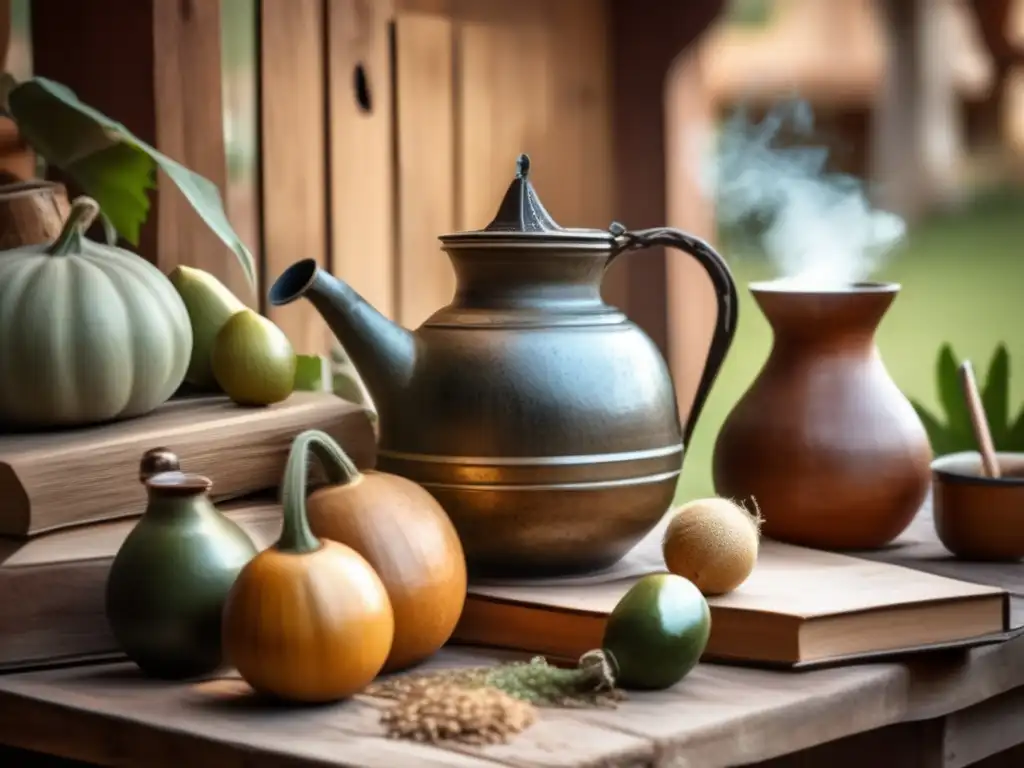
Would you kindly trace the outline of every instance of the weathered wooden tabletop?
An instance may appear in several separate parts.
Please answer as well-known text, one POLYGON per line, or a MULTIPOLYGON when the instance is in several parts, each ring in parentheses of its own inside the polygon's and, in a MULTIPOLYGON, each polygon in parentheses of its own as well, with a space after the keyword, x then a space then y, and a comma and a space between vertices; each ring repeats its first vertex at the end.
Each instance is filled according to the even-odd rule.
MULTIPOLYGON (((1003 644, 898 663, 864 665, 811 672, 774 672, 703 664, 673 690, 632 695, 615 710, 543 710, 537 723, 506 745, 486 747, 435 747, 385 739, 377 718, 385 702, 362 698, 325 708, 279 709, 253 703, 244 684, 231 676, 189 685, 158 683, 142 678, 130 664, 115 664, 0 676, 0 742, 106 765, 254 767, 359 766, 393 768, 404 766, 675 766, 707 768, 755 763, 870 731, 855 751, 848 746, 805 765, 860 765, 867 748, 876 766, 965 766, 1024 741, 1024 637, 1003 644)), ((967 578, 970 566, 953 566, 930 542, 930 522, 923 518, 908 535, 914 546, 890 550, 884 558, 898 560, 918 550, 931 568, 967 578)), ((489 663, 495 654, 455 648, 442 651, 432 665, 489 663)), ((1019 566, 984 566, 984 579, 1014 589, 1022 575, 1019 566)))

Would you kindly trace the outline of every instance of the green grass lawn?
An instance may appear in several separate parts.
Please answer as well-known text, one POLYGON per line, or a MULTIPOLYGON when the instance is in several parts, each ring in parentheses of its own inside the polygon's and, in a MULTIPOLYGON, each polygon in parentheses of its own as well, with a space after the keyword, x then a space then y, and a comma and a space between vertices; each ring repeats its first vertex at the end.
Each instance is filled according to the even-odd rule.
MULTIPOLYGON (((903 290, 879 329, 878 340, 882 355, 896 383, 907 393, 932 410, 936 402, 934 367, 938 349, 945 342, 951 342, 958 358, 970 357, 982 378, 996 345, 1004 341, 1010 353, 1012 403, 1024 404, 1024 203, 1024 190, 981 196, 958 213, 939 215, 919 225, 875 279, 900 282, 903 290)), ((714 439, 732 406, 751 383, 767 357, 771 342, 770 329, 746 289, 748 282, 775 276, 762 258, 736 255, 723 245, 740 292, 740 322, 733 348, 706 406, 686 458, 677 498, 683 500, 712 494, 711 461, 714 439)))

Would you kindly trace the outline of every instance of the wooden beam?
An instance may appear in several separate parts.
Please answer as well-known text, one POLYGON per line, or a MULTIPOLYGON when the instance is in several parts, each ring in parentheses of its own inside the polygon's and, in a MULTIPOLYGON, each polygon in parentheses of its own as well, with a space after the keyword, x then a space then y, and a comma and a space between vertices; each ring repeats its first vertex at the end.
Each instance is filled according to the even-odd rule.
MULTIPOLYGON (((697 3, 667 2, 663 0, 611 0, 609 4, 613 90, 613 120, 616 180, 615 214, 624 224, 635 229, 665 225, 668 217, 666 194, 666 174, 671 172, 667 164, 665 127, 666 123, 666 90, 668 74, 678 55, 695 41, 721 12, 724 3, 720 0, 697 3)), ((622 306, 668 357, 669 351, 669 329, 666 283, 667 275, 664 249, 658 248, 622 259, 609 272, 606 289, 609 300, 622 306)))
MULTIPOLYGON (((262 145, 263 273, 264 295, 277 277, 296 260, 313 258, 326 267, 328 252, 325 84, 324 72, 325 11, 323 0, 262 0, 260 7, 260 60, 262 145)), ((309 302, 302 301, 281 307, 266 307, 266 314, 283 329, 300 355, 327 353, 329 336, 326 325, 309 302)))
POLYGON ((416 327, 453 297, 455 284, 454 271, 437 238, 456 229, 456 161, 454 95, 454 21, 441 15, 407 14, 396 18, 396 115, 398 128, 397 153, 399 319, 407 327, 416 327))
POLYGON ((395 265, 394 154, 391 42, 391 23, 394 11, 390 0, 375 0, 372 4, 358 0, 327 0, 327 69, 330 212, 331 271, 350 285, 387 317, 397 318, 395 265))
MULTIPOLYGON (((706 211, 694 210, 702 207, 681 177, 690 167, 689 158, 668 148, 679 143, 678 137, 666 136, 670 126, 682 127, 685 121, 668 109, 672 88, 677 81, 675 65, 681 54, 691 48, 722 10, 723 2, 682 3, 659 0, 610 0, 611 55, 613 68, 613 120, 616 177, 614 211, 619 220, 633 229, 670 225, 699 230, 708 227, 706 211)), ((669 362, 674 377, 681 416, 685 419, 702 369, 713 319, 713 295, 700 267, 681 253, 674 253, 670 270, 663 247, 621 258, 609 271, 604 291, 610 302, 619 305, 652 338, 669 362)), ((713 233, 696 231, 705 237, 713 233)))
MULTIPOLYGON (((87 3, 69 3, 62 0, 34 0, 31 13, 34 72, 67 85, 85 102, 120 122, 142 139, 217 184, 223 194, 226 175, 221 94, 220 3, 201 0, 91 0, 87 3)), ((181 262, 210 271, 234 289, 244 293, 244 276, 231 250, 211 234, 171 182, 161 176, 138 250, 143 256, 166 270, 181 262)))
MULTIPOLYGON (((714 111, 709 91, 704 84, 701 46, 695 43, 678 59, 670 74, 666 100, 666 223, 712 242, 716 237, 716 220, 714 206, 700 187, 697 164, 714 127, 714 111)), ((717 300, 711 281, 699 262, 678 252, 666 255, 665 276, 667 339, 667 357, 675 384, 680 415, 689 414, 704 368, 715 327, 717 300)))

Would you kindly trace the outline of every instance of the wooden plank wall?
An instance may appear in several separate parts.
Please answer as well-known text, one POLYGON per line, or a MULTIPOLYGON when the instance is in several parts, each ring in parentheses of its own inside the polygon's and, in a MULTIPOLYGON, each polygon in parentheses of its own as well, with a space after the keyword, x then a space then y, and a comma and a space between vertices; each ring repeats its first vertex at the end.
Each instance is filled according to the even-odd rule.
MULTIPOLYGON (((62 0, 34 0, 30 5, 33 72, 67 85, 85 102, 120 121, 133 133, 224 188, 226 168, 220 74, 221 63, 220 6, 218 2, 149 0, 92 0, 88 3, 67 3, 62 0)), ((204 228, 174 185, 162 176, 137 250, 166 270, 181 262, 211 271, 245 297, 244 274, 227 248, 204 228)), ((52 168, 49 175, 61 178, 52 168)))
MULTIPOLYGON (((321 0, 291 0, 286 3, 270 0, 260 3, 259 26, 260 127, 261 131, 263 258, 261 273, 263 295, 273 280, 293 261, 310 257, 327 266, 328 260, 327 159, 324 48, 325 7, 321 0)), ((322 352, 328 340, 323 324, 307 301, 283 307, 265 307, 266 314, 284 330, 299 353, 312 354, 322 352)))
MULTIPOLYGON (((687 131, 677 130, 693 106, 682 99, 665 114, 666 75, 678 52, 689 46, 721 9, 721 0, 696 5, 643 0, 91 0, 87 5, 56 0, 31 0, 32 69, 72 88, 81 98, 220 185, 232 223, 259 261, 260 291, 249 295, 234 255, 204 229, 172 184, 162 181, 138 251, 165 269, 182 262, 208 270, 278 322, 302 353, 326 352, 331 334, 308 304, 267 308, 266 288, 297 259, 313 258, 350 283, 385 314, 413 328, 451 298, 455 279, 436 238, 449 231, 484 226, 494 213, 521 151, 531 153, 534 181, 548 208, 563 225, 605 227, 615 215, 636 228, 670 223, 705 234, 707 217, 675 172, 687 131), (118 57, 96 54, 108 50, 117 39, 118 57)), ((707 282, 681 257, 670 267, 655 248, 651 254, 619 260, 607 276, 604 294, 642 326, 671 360, 684 413, 701 367, 710 317, 707 282)), ((685 92, 692 76, 672 77, 685 92)))
MULTIPOLYGON (((371 2, 364 0, 262 0, 260 25, 264 288, 295 259, 315 256, 387 315, 413 328, 450 300, 455 280, 436 237, 449 231, 484 226, 494 214, 522 151, 531 153, 537 188, 554 216, 564 225, 605 227, 611 220, 612 166, 605 19, 594 0, 491 0, 479 3, 371 2)), ((266 309, 304 352, 316 351, 324 344, 324 326, 309 306, 266 309)))

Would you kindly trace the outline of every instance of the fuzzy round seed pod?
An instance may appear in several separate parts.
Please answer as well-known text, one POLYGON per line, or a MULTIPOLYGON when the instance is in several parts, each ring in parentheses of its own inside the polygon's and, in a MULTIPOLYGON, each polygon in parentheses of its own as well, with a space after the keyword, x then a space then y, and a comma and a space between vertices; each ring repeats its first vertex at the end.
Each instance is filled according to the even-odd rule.
POLYGON ((759 550, 761 520, 754 501, 755 513, 750 513, 742 506, 725 498, 709 498, 692 501, 675 510, 665 531, 663 542, 663 554, 668 570, 691 581, 706 596, 721 595, 736 589, 749 577, 756 563, 759 550))

